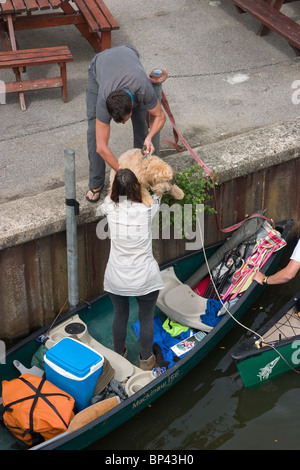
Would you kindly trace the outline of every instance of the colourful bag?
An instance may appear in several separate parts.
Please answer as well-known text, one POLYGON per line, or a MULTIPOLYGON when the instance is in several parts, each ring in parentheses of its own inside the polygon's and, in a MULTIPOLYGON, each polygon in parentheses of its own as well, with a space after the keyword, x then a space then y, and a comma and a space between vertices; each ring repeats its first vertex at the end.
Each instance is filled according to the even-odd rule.
POLYGON ((3 420, 8 429, 18 438, 27 444, 32 445, 49 439, 65 431, 74 415, 74 399, 68 394, 55 386, 44 378, 37 377, 31 374, 24 374, 16 379, 2 382, 2 395, 4 411, 3 416, 3 420))

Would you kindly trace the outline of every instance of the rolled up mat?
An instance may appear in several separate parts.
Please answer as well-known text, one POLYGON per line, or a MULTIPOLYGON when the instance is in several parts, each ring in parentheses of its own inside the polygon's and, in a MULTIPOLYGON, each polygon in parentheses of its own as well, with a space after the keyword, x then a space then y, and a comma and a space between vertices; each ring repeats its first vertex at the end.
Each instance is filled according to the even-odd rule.
POLYGON ((72 433, 75 431, 88 424, 105 413, 117 406, 121 401, 119 397, 115 396, 116 397, 109 398, 105 400, 98 402, 88 407, 76 414, 74 418, 71 421, 69 426, 67 430, 68 433, 72 433))

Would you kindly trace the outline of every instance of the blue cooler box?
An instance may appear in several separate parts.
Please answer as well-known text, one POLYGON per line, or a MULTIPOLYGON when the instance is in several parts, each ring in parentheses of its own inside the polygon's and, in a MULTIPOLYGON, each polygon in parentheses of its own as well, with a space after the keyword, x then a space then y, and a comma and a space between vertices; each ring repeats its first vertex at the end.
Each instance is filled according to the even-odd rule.
POLYGON ((104 359, 98 352, 86 345, 72 338, 64 338, 46 352, 44 357, 45 365, 46 379, 64 391, 70 394, 74 399, 77 410, 80 411, 90 405, 96 383, 102 372, 104 359))

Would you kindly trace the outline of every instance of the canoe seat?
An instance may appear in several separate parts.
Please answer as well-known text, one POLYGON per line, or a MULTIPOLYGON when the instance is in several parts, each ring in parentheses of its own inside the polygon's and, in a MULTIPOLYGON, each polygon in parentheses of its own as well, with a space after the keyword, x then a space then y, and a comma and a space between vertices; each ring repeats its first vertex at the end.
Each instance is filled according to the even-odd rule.
POLYGON ((164 282, 165 286, 160 292, 158 297, 157 304, 161 311, 174 321, 191 328, 208 332, 213 328, 201 322, 200 315, 205 313, 207 302, 208 300, 196 294, 187 284, 183 284, 177 277, 172 266, 161 272, 161 275, 164 282))

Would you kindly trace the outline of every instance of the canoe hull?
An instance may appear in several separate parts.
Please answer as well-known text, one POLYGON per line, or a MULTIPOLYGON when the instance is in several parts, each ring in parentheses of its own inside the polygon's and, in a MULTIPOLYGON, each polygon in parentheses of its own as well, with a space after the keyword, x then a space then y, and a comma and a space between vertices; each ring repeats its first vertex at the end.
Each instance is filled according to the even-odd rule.
MULTIPOLYGON (((224 315, 221 320, 206 337, 202 340, 190 351, 161 375, 130 397, 125 400, 116 407, 79 429, 71 433, 66 432, 52 439, 32 448, 32 450, 51 450, 55 449, 68 450, 76 450, 83 449, 102 438, 134 416, 157 399, 164 393, 168 391, 206 357, 235 325, 235 321, 230 315, 224 315)), ((84 306, 73 310, 56 323, 61 324, 73 315, 78 315, 87 325, 92 335, 96 330, 95 326, 97 314, 101 311, 101 317, 107 317, 109 320, 105 328, 97 328, 101 333, 105 330, 111 340, 111 327, 112 307, 107 295, 102 295, 90 302, 90 307, 84 306)), ((38 347, 35 339, 47 331, 45 327, 14 347, 6 356, 6 365, 0 366, 0 382, 5 379, 10 380, 18 375, 12 364, 15 359, 22 361, 28 362, 38 347)), ((163 269, 173 266, 177 276, 183 282, 191 276, 198 266, 205 262, 203 251, 188 254, 161 267, 163 269)), ((263 291, 264 287, 253 283, 232 308, 231 312, 235 319, 239 320, 263 291)), ((283 250, 279 250, 265 263, 264 270, 268 275, 276 269, 283 250)), ((4 435, 4 429, 0 435, 0 449, 14 448, 15 444, 4 435)), ((287 238, 294 221, 285 221, 280 224, 282 228, 282 238, 287 238)), ((219 243, 205 249, 208 258, 222 245, 219 243)))
POLYGON ((261 343, 259 338, 264 336, 291 308, 299 302, 300 296, 300 292, 295 296, 262 328, 259 330, 257 336, 253 336, 243 343, 237 350, 233 352, 232 357, 235 363, 245 387, 252 388, 256 387, 267 381, 272 379, 292 370, 300 368, 300 334, 288 338, 270 342, 270 346, 256 347, 255 342, 261 343))

